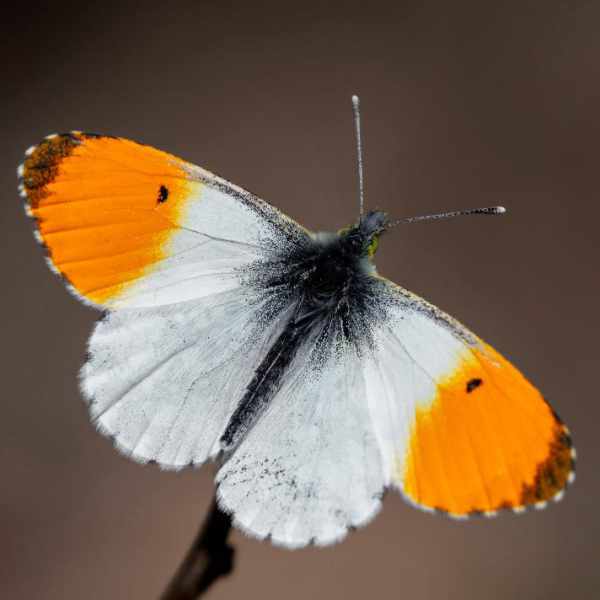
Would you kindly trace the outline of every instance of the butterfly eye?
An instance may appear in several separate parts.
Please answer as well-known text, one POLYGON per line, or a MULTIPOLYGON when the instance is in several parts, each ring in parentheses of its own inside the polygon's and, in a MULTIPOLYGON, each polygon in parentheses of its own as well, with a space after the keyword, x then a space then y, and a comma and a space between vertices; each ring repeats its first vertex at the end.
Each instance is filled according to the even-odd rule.
POLYGON ((369 257, 373 257, 376 252, 378 248, 379 242, 379 234, 374 234, 368 246, 367 251, 369 257))

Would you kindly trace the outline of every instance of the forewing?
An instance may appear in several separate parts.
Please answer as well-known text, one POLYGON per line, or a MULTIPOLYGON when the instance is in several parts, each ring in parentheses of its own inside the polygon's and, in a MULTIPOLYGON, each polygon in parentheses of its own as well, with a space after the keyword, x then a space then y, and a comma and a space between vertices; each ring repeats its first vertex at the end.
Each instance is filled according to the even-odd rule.
POLYGON ((103 433, 112 437, 120 450, 140 462, 154 461, 162 467, 176 469, 192 464, 199 464, 219 453, 218 440, 253 374, 287 319, 285 306, 273 313, 266 295, 256 296, 247 290, 239 288, 179 304, 140 309, 124 309, 108 313, 97 325, 89 343, 89 357, 81 372, 81 388, 88 402, 92 421, 103 433))
POLYGON ((305 340, 284 378, 283 384, 264 413, 217 475, 217 495, 220 505, 233 515, 234 524, 251 535, 262 539, 268 537, 277 544, 289 547, 300 547, 312 543, 320 545, 330 544, 343 538, 349 529, 363 524, 373 517, 379 509, 384 485, 384 475, 379 447, 369 414, 360 357, 352 345, 343 342, 339 335, 333 335, 334 341, 325 350, 314 336, 305 340))
POLYGON ((74 132, 63 135, 52 135, 27 151, 25 161, 19 168, 19 189, 26 202, 26 212, 35 219, 37 239, 46 247, 50 267, 64 278, 71 291, 84 302, 106 308, 157 306, 198 298, 237 288, 246 267, 258 259, 267 259, 295 246, 307 243, 309 236, 303 228, 262 200, 205 170, 164 152, 125 139, 74 132))
POLYGON ((529 506, 544 507, 548 500, 560 499, 566 485, 574 478, 574 452, 568 430, 533 385, 507 360, 457 322, 423 300, 384 280, 380 280, 378 296, 388 315, 375 330, 373 345, 365 355, 365 372, 368 401, 379 440, 387 478, 411 503, 428 510, 439 510, 459 518, 481 513, 492 515, 503 508, 519 512, 529 506))

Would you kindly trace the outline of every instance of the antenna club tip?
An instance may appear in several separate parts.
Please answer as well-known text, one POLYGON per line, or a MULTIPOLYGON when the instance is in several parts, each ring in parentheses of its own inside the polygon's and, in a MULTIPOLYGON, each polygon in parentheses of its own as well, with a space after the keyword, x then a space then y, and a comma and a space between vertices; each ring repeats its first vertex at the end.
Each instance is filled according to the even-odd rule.
POLYGON ((358 96, 355 94, 351 97, 353 105, 358 106, 360 101, 358 96))
POLYGON ((497 208, 496 206, 495 212, 498 214, 503 214, 507 212, 507 209, 503 206, 498 206, 497 208))

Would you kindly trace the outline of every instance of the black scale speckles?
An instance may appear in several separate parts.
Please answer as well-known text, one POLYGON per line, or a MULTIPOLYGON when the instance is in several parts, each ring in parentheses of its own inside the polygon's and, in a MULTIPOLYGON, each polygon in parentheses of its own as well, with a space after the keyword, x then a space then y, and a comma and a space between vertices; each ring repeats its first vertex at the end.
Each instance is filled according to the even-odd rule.
POLYGON ((466 392, 469 393, 473 392, 476 388, 480 387, 483 383, 482 379, 478 378, 474 378, 470 380, 469 380, 466 385, 466 392))
POLYGON ((277 314, 280 319, 284 311, 291 306, 285 326, 271 346, 246 389, 220 440, 223 450, 228 451, 236 447, 278 391, 284 376, 298 352, 305 344, 307 369, 317 372, 326 358, 346 345, 351 345, 358 352, 372 344, 372 327, 378 308, 377 295, 374 291, 374 278, 365 270, 366 252, 374 231, 361 231, 358 226, 341 235, 332 235, 325 240, 311 240, 310 244, 293 246, 287 254, 256 263, 245 271, 245 283, 258 291, 268 299, 259 319, 266 325, 277 314))
POLYGON ((167 187, 163 185, 161 185, 159 189, 157 200, 157 204, 161 204, 167 201, 169 195, 169 191, 167 187))

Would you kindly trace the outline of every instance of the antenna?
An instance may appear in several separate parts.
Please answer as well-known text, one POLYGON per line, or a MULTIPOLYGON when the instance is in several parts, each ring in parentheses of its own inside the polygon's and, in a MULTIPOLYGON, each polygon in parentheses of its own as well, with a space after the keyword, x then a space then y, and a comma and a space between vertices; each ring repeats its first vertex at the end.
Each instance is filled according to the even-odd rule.
POLYGON ((364 185, 363 170, 362 147, 360 119, 360 101, 358 95, 353 95, 352 100, 356 141, 358 170, 359 192, 359 202, 360 214, 361 220, 364 213, 364 185))
POLYGON ((436 220, 451 218, 459 216, 463 216, 477 214, 484 214, 497 215, 504 214, 507 210, 502 206, 492 207, 478 208, 447 212, 413 217, 407 217, 390 223, 387 227, 388 228, 394 227, 401 224, 405 224, 423 221, 436 220))

